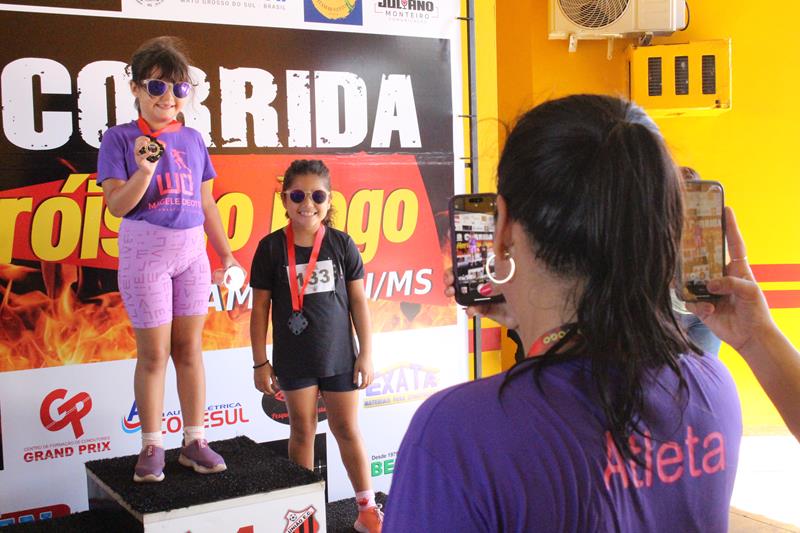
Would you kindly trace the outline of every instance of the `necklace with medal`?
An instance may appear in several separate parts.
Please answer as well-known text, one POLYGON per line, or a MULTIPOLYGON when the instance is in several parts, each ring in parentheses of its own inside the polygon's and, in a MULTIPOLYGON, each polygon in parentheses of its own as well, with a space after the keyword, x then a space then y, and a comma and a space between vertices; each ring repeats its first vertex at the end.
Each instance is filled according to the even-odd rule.
POLYGON ((566 336, 571 328, 575 326, 575 324, 565 324, 547 331, 538 338, 531 346, 527 354, 527 357, 534 357, 539 356, 547 352, 551 345, 555 344, 566 336))
POLYGON ((309 260, 303 278, 301 287, 297 272, 294 236, 292 225, 290 222, 286 229, 287 252, 289 272, 289 284, 293 311, 287 323, 290 331, 295 335, 299 335, 308 327, 308 321, 302 312, 304 295, 316 265, 325 231, 325 226, 321 224, 317 231, 309 260))
POLYGON ((176 120, 172 121, 163 128, 153 132, 146 121, 140 116, 136 123, 143 135, 147 136, 151 141, 139 150, 139 155, 149 154, 146 159, 153 163, 159 160, 162 156, 166 147, 162 142, 157 140, 158 136, 166 132, 173 132, 179 130, 183 125, 176 120))

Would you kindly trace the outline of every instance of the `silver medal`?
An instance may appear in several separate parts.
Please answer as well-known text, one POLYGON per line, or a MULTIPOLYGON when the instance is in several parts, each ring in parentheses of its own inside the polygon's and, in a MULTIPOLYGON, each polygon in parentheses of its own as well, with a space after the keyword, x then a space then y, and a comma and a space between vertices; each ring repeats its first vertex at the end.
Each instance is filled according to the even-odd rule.
POLYGON ((305 330, 308 325, 308 321, 301 311, 293 311, 288 321, 288 326, 291 332, 295 335, 299 335, 305 330))

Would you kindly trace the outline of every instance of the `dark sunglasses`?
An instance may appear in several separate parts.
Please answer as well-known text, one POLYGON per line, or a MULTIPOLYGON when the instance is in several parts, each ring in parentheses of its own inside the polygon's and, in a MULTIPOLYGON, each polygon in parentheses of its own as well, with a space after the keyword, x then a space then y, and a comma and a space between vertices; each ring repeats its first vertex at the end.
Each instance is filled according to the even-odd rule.
POLYGON ((283 193, 294 203, 300 204, 310 195, 314 203, 319 204, 325 203, 328 197, 327 191, 323 190, 316 190, 310 193, 304 191, 299 189, 294 189, 283 193))
POLYGON ((151 97, 160 97, 165 94, 169 87, 171 87, 174 96, 179 99, 187 98, 193 86, 188 82, 182 82, 172 83, 157 79, 145 79, 140 83, 151 97))

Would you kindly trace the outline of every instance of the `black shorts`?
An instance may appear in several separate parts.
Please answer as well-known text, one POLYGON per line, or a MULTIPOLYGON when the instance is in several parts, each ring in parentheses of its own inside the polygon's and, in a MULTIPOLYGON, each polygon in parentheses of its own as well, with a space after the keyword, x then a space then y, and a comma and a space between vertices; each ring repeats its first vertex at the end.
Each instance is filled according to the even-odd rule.
POLYGON ((357 389, 357 387, 353 382, 353 372, 326 377, 304 377, 298 378, 278 377, 278 383, 281 390, 293 391, 313 386, 317 386, 321 391, 338 392, 349 392, 357 389))

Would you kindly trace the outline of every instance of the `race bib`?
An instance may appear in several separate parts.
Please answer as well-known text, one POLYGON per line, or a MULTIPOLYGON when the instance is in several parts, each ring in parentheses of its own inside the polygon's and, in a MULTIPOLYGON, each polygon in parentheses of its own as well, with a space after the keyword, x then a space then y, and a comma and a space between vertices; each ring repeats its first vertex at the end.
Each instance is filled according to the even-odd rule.
MULTIPOLYGON (((308 283, 305 293, 306 295, 315 293, 332 292, 335 290, 335 284, 333 260, 326 260, 318 261, 308 283)), ((297 264, 297 282, 300 288, 305 281, 308 264, 297 264)), ((287 268, 287 278, 290 277, 288 265, 287 268)))

